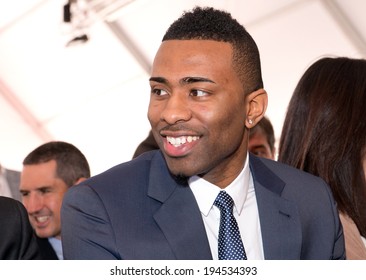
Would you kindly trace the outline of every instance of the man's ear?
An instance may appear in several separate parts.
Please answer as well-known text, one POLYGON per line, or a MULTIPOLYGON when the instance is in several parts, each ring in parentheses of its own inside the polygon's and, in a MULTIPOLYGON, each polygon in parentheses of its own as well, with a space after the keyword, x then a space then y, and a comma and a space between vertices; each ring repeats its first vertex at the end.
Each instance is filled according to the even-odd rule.
POLYGON ((262 118, 265 114, 267 107, 268 101, 268 97, 267 92, 263 89, 259 89, 247 95, 247 107, 248 105, 247 116, 245 122, 245 126, 249 129, 255 126, 262 118))
POLYGON ((75 180, 77 181, 73 184, 76 185, 82 182, 88 178, 82 177, 77 180, 75 180))

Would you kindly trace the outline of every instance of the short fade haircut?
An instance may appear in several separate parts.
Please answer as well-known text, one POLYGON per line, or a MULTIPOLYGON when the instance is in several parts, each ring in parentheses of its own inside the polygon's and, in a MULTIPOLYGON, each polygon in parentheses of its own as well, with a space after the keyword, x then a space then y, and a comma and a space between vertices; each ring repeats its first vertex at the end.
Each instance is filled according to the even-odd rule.
POLYGON ((171 40, 211 40, 230 43, 233 49, 233 67, 237 74, 243 85, 244 93, 248 94, 263 87, 259 52, 256 44, 251 36, 242 25, 237 22, 229 13, 209 7, 196 7, 191 11, 185 11, 182 16, 178 19, 169 27, 164 36, 162 41, 171 40))
POLYGON ((82 154, 80 150, 73 145, 65 142, 59 141, 52 141, 42 145, 38 147, 29 154, 23 161, 23 165, 33 165, 48 162, 52 160, 55 160, 57 164, 56 171, 56 177, 62 179, 68 187, 72 186, 81 178, 90 178, 90 169, 86 157, 82 154))

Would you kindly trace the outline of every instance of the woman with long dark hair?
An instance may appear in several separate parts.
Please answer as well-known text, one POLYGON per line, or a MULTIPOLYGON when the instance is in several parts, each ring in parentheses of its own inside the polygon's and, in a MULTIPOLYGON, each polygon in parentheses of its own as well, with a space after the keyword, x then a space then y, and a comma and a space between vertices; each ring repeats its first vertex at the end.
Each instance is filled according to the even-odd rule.
POLYGON ((279 145, 279 155, 278 160, 323 178, 331 188, 337 204, 343 226, 346 245, 346 255, 348 259, 366 259, 366 182, 365 178, 366 168, 366 60, 342 57, 334 58, 329 57, 318 60, 308 68, 297 85, 290 102, 285 120, 279 145))

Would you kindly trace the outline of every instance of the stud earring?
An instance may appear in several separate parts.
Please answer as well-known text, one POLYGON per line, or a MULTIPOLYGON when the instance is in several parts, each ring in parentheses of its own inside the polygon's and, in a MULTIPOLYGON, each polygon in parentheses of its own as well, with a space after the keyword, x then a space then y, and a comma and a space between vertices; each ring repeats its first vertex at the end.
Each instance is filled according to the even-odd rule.
POLYGON ((250 119, 249 118, 248 122, 251 126, 253 123, 254 122, 250 119))

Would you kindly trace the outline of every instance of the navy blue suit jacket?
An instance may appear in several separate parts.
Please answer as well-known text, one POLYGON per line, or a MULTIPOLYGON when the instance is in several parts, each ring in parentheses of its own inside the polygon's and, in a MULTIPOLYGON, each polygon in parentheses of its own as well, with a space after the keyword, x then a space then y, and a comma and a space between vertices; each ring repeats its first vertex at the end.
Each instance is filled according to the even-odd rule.
MULTIPOLYGON (((193 194, 186 182, 179 182, 169 172, 161 151, 151 151, 129 162, 124 163, 85 181, 81 185, 71 188, 64 197, 62 209, 62 231, 64 259, 212 259, 211 253, 200 211, 193 194)), ((253 177, 259 212, 265 259, 345 259, 344 237, 337 210, 329 188, 321 179, 277 162, 250 156, 250 167, 253 177)))

